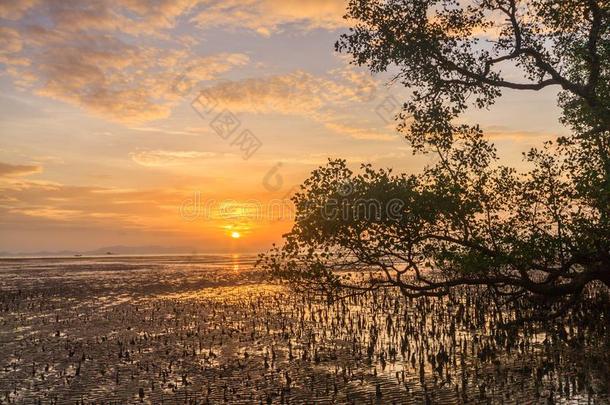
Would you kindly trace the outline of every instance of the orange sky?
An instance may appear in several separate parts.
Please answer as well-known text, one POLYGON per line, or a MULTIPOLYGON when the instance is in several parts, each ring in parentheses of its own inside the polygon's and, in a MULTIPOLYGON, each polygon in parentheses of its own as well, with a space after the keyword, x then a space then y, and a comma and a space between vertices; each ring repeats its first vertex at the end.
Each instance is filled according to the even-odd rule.
MULTIPOLYGON (((419 170, 427 159, 413 156, 407 143, 396 133, 386 106, 409 96, 405 89, 387 86, 388 76, 371 77, 366 71, 350 66, 346 58, 333 52, 333 43, 345 28, 343 1, 249 0, 236 1, 188 0, 175 1, 107 0, 97 2, 34 0, 0 3, 0 108, 0 211, 0 251, 17 252, 70 249, 87 250, 109 245, 143 245, 184 246, 203 252, 263 250, 291 227, 291 207, 278 214, 278 208, 310 171, 330 158, 343 157, 356 167, 361 161, 411 172, 419 170)), ((463 119, 479 123, 495 141, 504 160, 518 166, 521 151, 566 131, 558 123, 554 89, 528 94, 507 92, 491 111, 470 111, 463 119)))

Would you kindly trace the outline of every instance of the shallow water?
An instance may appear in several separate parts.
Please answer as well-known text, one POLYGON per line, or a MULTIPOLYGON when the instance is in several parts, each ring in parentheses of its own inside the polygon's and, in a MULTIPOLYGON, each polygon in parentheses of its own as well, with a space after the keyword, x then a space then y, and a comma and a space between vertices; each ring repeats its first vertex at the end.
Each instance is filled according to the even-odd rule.
POLYGON ((447 299, 404 299, 392 292, 378 292, 330 304, 292 293, 279 286, 266 284, 252 269, 255 257, 241 255, 203 255, 195 256, 70 258, 58 259, 0 259, 0 403, 268 403, 482 403, 514 404, 533 403, 608 403, 610 363, 608 307, 583 308, 560 322, 543 328, 533 325, 514 333, 496 328, 497 321, 511 314, 493 310, 486 295, 472 288, 459 290, 447 299))

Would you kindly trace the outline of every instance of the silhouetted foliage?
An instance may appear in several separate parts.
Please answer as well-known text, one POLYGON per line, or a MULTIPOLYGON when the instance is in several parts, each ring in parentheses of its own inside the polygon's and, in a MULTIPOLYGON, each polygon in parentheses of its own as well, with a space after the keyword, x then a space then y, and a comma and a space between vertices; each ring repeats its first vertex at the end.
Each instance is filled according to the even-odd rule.
POLYGON ((547 317, 562 314, 582 297, 584 289, 596 280, 610 287, 610 3, 606 0, 485 0, 467 3, 455 0, 351 0, 346 17, 355 24, 336 44, 337 50, 351 55, 355 64, 368 66, 373 73, 398 69, 394 81, 413 90, 398 119, 400 128, 416 153, 437 155, 439 161, 415 175, 395 174, 366 165, 357 174, 348 169, 344 161, 334 161, 314 171, 294 199, 298 217, 284 244, 261 256, 261 264, 276 277, 288 280, 296 287, 334 293, 391 287, 400 289, 406 296, 443 296, 456 285, 485 285, 504 303, 536 301, 540 308, 554 308, 542 314, 547 317), (561 120, 572 132, 524 154, 523 172, 500 165, 494 145, 486 139, 480 127, 457 120, 468 107, 488 108, 505 90, 535 91, 553 86, 559 89, 558 103, 562 110, 561 120), (501 66, 509 66, 523 73, 519 81, 502 75, 501 66), (367 274, 366 279, 354 280, 358 271, 367 274), (365 216, 358 210, 368 203, 365 216))

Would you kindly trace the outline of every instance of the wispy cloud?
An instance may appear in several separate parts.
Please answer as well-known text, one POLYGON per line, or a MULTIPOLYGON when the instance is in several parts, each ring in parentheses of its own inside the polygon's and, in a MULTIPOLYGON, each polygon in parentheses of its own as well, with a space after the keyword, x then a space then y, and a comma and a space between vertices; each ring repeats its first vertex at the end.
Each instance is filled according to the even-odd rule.
POLYGON ((206 133, 210 131, 210 129, 205 127, 193 127, 187 128, 183 130, 177 130, 160 127, 142 126, 137 127, 131 127, 128 129, 140 132, 159 133, 167 134, 172 135, 177 135, 190 136, 201 135, 202 133, 206 133))
POLYGON ((206 99, 234 112, 242 112, 268 114, 284 114, 304 116, 323 124, 326 128, 335 133, 356 139, 389 141, 396 138, 386 126, 381 129, 365 125, 361 126, 345 123, 338 120, 338 111, 355 105, 362 106, 379 89, 379 84, 368 75, 347 67, 335 69, 323 75, 315 75, 301 70, 285 74, 251 78, 235 81, 228 81, 203 89, 206 99))
POLYGON ((395 140, 398 135, 396 134, 392 135, 392 134, 374 129, 359 127, 348 125, 342 123, 330 122, 326 122, 324 125, 331 130, 338 133, 351 137, 355 139, 371 140, 388 141, 395 140))
POLYGON ((306 30, 318 28, 335 29, 345 26, 343 18, 347 2, 342 0, 310 0, 306 1, 296 0, 206 0, 204 6, 193 19, 203 28, 219 26, 236 28, 245 28, 266 36, 270 35, 281 30, 284 25, 292 24, 306 30))
POLYGON ((517 142, 538 142, 544 139, 553 139, 557 137, 557 134, 553 134, 548 132, 543 132, 527 130, 517 130, 502 126, 496 125, 494 126, 490 126, 483 128, 484 135, 494 141, 499 140, 509 140, 517 142))
POLYGON ((156 150, 155 150, 150 150, 146 151, 140 151, 129 153, 132 160, 140 165, 147 167, 159 167, 176 166, 191 163, 195 160, 215 157, 216 153, 211 152, 189 151, 156 150))
MULTIPOLYGON (((172 31, 179 20, 204 28, 219 27, 242 27, 267 35, 280 30, 288 24, 305 29, 322 28, 331 29, 343 26, 344 1, 315 0, 306 2, 294 0, 230 0, 226 1, 206 0, 104 0, 95 2, 36 0, 20 2, 0 2, 0 17, 20 21, 18 28, 1 27, 0 32, 0 63, 7 65, 5 70, 20 87, 34 90, 38 95, 55 99, 77 106, 99 116, 127 123, 144 122, 168 117, 179 96, 172 85, 178 77, 190 84, 217 78, 223 73, 249 63, 249 56, 242 53, 224 53, 200 55, 193 52, 193 41, 179 37, 172 31)), ((282 78, 268 79, 266 85, 275 86, 269 94, 281 95, 282 78)), ((296 109, 306 107, 302 98, 294 105, 282 107, 296 109)), ((319 102, 319 95, 310 93, 307 104, 319 102)), ((299 80, 297 76, 285 80, 299 80)))
MULTIPOLYGON (((182 72, 180 63, 187 57, 176 52, 162 50, 151 48, 136 48, 116 39, 104 38, 95 42, 64 44, 52 51, 46 48, 34 65, 34 74, 41 84, 37 88, 38 94, 70 103, 84 108, 98 115, 125 122, 143 122, 167 117, 176 98, 172 84, 182 72)), ((187 71, 188 79, 195 82, 209 79, 236 66, 247 64, 248 56, 236 54, 220 54, 188 59, 193 68, 187 71)))
POLYGON ((65 220, 78 218, 82 217, 82 211, 76 210, 71 210, 59 209, 48 207, 42 207, 40 208, 15 208, 10 211, 14 214, 21 214, 32 217, 37 217, 50 219, 57 220, 65 220))
POLYGON ((0 162, 0 177, 21 176, 29 175, 42 172, 42 166, 38 165, 17 165, 6 163, 0 162))
POLYGON ((192 52, 190 46, 166 34, 164 30, 174 27, 177 18, 188 12, 197 2, 193 0, 170 1, 120 0, 89 2, 68 0, 60 2, 50 1, 33 2, 26 7, 13 7, 1 2, 0 13, 20 20, 16 28, 0 27, 0 61, 16 84, 41 96, 52 98, 80 107, 96 115, 122 122, 143 122, 167 117, 180 96, 173 85, 177 79, 193 83, 217 78, 220 74, 249 63, 249 57, 241 53, 200 54, 192 52))
POLYGON ((19 1, 4 1, 0 2, 0 18, 12 20, 21 18, 25 12, 26 12, 36 4, 40 1, 36 0, 21 0, 19 1))
POLYGON ((263 77, 257 77, 234 81, 228 81, 209 87, 205 88, 206 95, 226 107, 235 111, 250 112, 308 115, 329 107, 337 107, 360 101, 368 94, 366 90, 374 83, 370 77, 360 74, 349 75, 337 70, 332 71, 325 75, 316 75, 300 70, 289 73, 263 77))

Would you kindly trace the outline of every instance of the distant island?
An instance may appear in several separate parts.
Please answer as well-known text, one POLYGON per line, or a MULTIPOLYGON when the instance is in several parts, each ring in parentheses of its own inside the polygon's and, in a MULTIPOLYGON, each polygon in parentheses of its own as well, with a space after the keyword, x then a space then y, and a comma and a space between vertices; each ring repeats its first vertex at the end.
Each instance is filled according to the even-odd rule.
POLYGON ((200 253, 198 249, 193 247, 177 246, 170 247, 154 245, 132 246, 117 245, 115 246, 108 246, 86 251, 69 250, 51 251, 21 252, 0 252, 0 257, 39 256, 47 257, 70 256, 74 256, 78 257, 85 256, 112 255, 126 255, 149 254, 177 254, 200 253))

